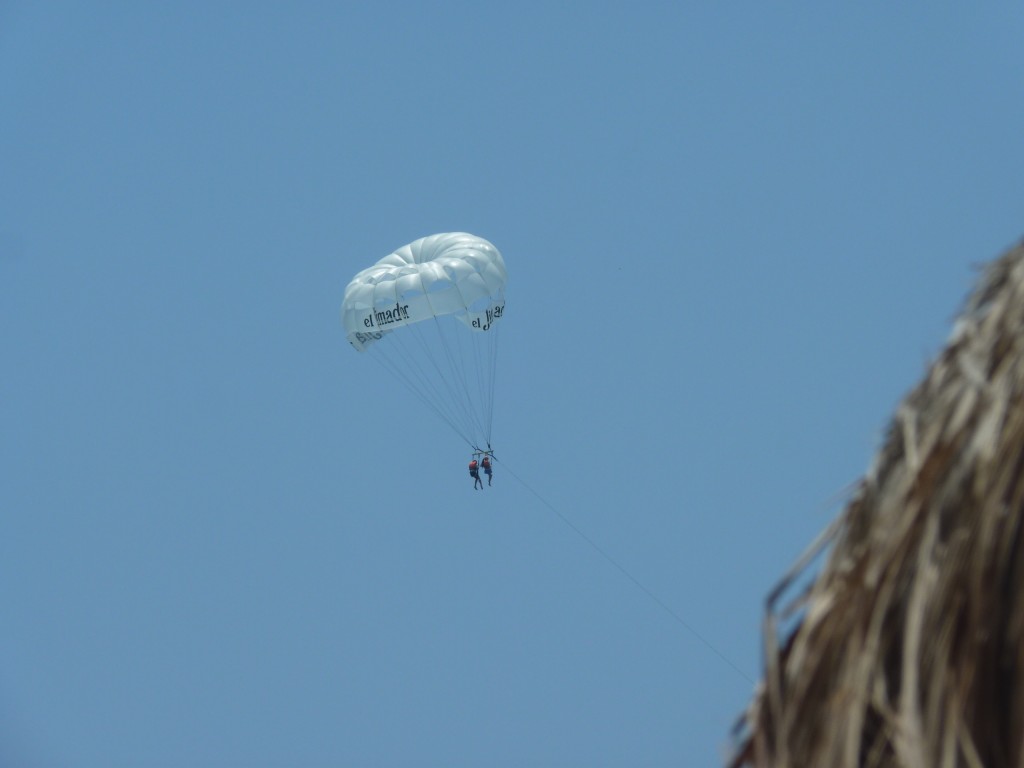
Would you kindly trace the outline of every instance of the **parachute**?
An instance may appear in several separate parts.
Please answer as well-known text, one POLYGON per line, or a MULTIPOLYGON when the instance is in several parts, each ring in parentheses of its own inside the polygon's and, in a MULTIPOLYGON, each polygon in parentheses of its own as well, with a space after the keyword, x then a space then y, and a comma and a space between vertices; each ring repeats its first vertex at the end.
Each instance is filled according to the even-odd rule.
POLYGON ((500 251, 487 240, 467 233, 457 232, 427 236, 403 247, 355 275, 345 290, 341 315, 347 339, 356 350, 376 359, 396 381, 401 382, 476 450, 490 446, 492 424, 499 320, 504 316, 504 291, 507 273, 500 251))

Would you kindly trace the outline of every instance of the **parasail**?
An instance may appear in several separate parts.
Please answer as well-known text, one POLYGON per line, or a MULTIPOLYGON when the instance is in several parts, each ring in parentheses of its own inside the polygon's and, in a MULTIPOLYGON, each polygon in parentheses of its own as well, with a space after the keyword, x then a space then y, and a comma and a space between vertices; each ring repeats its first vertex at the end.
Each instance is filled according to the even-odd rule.
POLYGON ((346 288, 342 308, 342 320, 347 338, 355 349, 377 360, 395 380, 399 381, 477 450, 490 447, 499 324, 505 308, 504 289, 508 275, 500 251, 486 239, 456 231, 428 236, 406 245, 355 275, 346 288))

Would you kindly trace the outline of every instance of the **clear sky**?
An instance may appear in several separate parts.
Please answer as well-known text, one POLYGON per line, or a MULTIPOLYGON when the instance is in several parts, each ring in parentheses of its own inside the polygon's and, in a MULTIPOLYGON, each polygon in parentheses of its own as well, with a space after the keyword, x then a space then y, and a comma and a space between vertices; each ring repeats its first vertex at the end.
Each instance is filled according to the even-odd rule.
POLYGON ((1024 5, 1017 3, 522 2, 71 3, 5 1, 0 13, 0 765, 97 768, 167 766, 717 766, 759 674, 762 601, 777 579, 837 511, 828 501, 866 469, 890 413, 942 344, 978 266, 1024 236, 1024 5), (501 339, 494 437, 499 463, 493 489, 472 491, 462 440, 344 341, 338 308, 352 274, 419 236, 453 229, 482 235, 502 249, 510 275, 501 339))

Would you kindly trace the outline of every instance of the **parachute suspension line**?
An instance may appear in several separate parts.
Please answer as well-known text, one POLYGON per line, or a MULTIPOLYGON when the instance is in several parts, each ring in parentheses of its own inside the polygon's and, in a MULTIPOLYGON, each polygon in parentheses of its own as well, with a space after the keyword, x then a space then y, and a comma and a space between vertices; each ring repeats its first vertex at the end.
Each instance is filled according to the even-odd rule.
POLYGON ((487 404, 479 354, 482 338, 480 333, 463 334, 467 339, 458 338, 459 354, 465 359, 473 361, 472 369, 464 368, 467 374, 466 383, 467 388, 472 386, 475 402, 479 405, 474 414, 479 419, 479 432, 477 433, 481 440, 486 440, 486 412, 487 404), (463 348, 468 346, 468 351, 463 348))
POLYGON ((609 563, 659 606, 679 624, 738 674, 742 678, 752 685, 754 681, 709 641, 688 623, 674 610, 616 560, 604 549, 539 493, 529 485, 503 462, 499 462, 492 454, 492 460, 496 463, 501 463, 504 470, 513 477, 529 492, 569 528, 588 544, 609 563))
POLYGON ((485 333, 473 334, 471 340, 473 349, 471 354, 476 363, 474 368, 481 406, 479 415, 483 421, 481 426, 484 439, 489 446, 492 430, 495 380, 494 375, 494 367, 491 359, 494 355, 497 330, 496 326, 485 333))
POLYGON ((469 348, 467 353, 469 358, 473 363, 473 371, 475 375, 476 389, 479 405, 476 414, 480 420, 480 428, 483 441, 489 445, 491 437, 491 419, 493 411, 493 378, 489 376, 489 368, 487 364, 487 354, 493 346, 493 330, 486 332, 474 332, 468 335, 467 345, 469 348))
POLYGON ((458 322, 453 318, 446 320, 435 317, 436 330, 441 339, 441 345, 450 375, 449 379, 453 391, 454 402, 463 416, 467 425, 467 430, 475 441, 479 439, 480 427, 478 412, 480 408, 479 399, 475 397, 467 382, 473 363, 472 356, 466 352, 463 336, 470 333, 458 327, 458 322))
POLYGON ((470 411, 477 437, 484 434, 483 410, 485 402, 480 395, 479 386, 479 361, 475 354, 478 333, 471 331, 467 333, 455 333, 452 337, 455 341, 458 357, 461 363, 459 367, 461 374, 460 380, 468 401, 471 405, 470 411), (470 377, 471 373, 476 376, 478 384, 477 389, 472 391, 470 377))
POLYGON ((487 408, 486 412, 488 421, 486 438, 489 450, 492 431, 495 396, 498 345, 500 326, 496 326, 489 332, 493 334, 493 338, 489 344, 489 387, 487 408))
MULTIPOLYGON (((395 373, 401 378, 406 380, 413 391, 436 412, 458 433, 468 440, 468 433, 464 425, 458 425, 458 411, 452 409, 450 404, 438 391, 434 381, 423 368, 423 362, 403 337, 396 334, 394 340, 401 353, 396 360, 387 358, 395 373)), ((424 350, 428 348, 420 344, 420 349, 424 350)))
POLYGON ((456 402, 462 401, 465 414, 473 432, 478 434, 482 427, 476 412, 475 401, 471 394, 467 382, 465 373, 468 363, 459 339, 460 334, 454 333, 454 344, 457 348, 458 358, 454 354, 450 343, 439 318, 435 316, 434 321, 448 365, 452 386, 458 385, 462 392, 455 394, 456 402))
POLYGON ((388 358, 382 355, 370 352, 370 356, 387 372, 393 375, 414 395, 419 399, 421 403, 428 407, 472 448, 472 443, 467 434, 446 413, 427 397, 423 393, 407 375, 388 358))
POLYGON ((481 440, 490 445, 493 410, 495 328, 489 333, 480 333, 461 328, 453 317, 446 322, 434 317, 434 331, 429 331, 427 323, 409 324, 401 332, 389 334, 368 350, 368 355, 435 413, 471 447, 476 448, 481 440), (429 338, 433 332, 437 334, 437 342, 429 338))
MULTIPOLYGON (((435 371, 436 377, 444 391, 434 387, 435 396, 440 403, 444 404, 453 421, 459 421, 464 438, 471 442, 470 437, 474 431, 472 419, 466 414, 471 414, 472 410, 460 396, 453 383, 458 377, 458 366, 452 361, 447 349, 442 328, 435 316, 434 321, 434 332, 438 335, 448 363, 448 371, 442 370, 440 357, 436 352, 436 345, 431 343, 425 336, 429 333, 424 329, 425 323, 419 323, 408 326, 416 340, 419 353, 435 371)), ((433 377, 425 374, 424 379, 432 382, 433 377)))
POLYGON ((445 409, 445 400, 438 395, 432 381, 423 371, 414 356, 411 361, 403 354, 402 359, 407 365, 412 361, 412 367, 402 367, 385 351, 388 341, 397 341, 397 346, 404 347, 404 343, 397 339, 389 339, 382 344, 375 345, 367 352, 378 364, 397 379, 426 406, 429 408, 468 444, 472 447, 472 441, 464 426, 459 424, 454 415, 445 409))
POLYGON ((423 369, 421 362, 416 356, 410 354, 407 343, 402 336, 394 336, 390 341, 392 347, 399 347, 402 353, 393 360, 389 354, 385 353, 382 345, 374 346, 374 350, 380 349, 381 356, 386 359, 396 374, 405 380, 424 398, 429 399, 432 395, 434 400, 443 405, 443 401, 437 396, 435 385, 423 369), (403 360, 405 364, 405 368, 400 364, 403 360))

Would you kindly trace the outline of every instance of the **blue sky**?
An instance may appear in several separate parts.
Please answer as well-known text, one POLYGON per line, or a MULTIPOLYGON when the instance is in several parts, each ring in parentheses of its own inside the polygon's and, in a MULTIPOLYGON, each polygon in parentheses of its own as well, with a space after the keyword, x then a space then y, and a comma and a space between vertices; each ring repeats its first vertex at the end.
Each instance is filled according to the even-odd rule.
POLYGON ((0 763, 23 766, 716 766, 759 673, 763 597, 837 510, 828 501, 865 470, 890 413, 940 347, 978 266, 1024 235, 1024 8, 1019 4, 623 3, 7 3, 0 4, 0 740, 0 763), (502 249, 510 275, 501 341, 493 438, 500 463, 493 488, 474 493, 465 472, 465 444, 345 342, 338 308, 351 275, 416 237, 452 229, 480 234, 502 249), (667 611, 590 546, 592 541, 671 611, 667 611))

